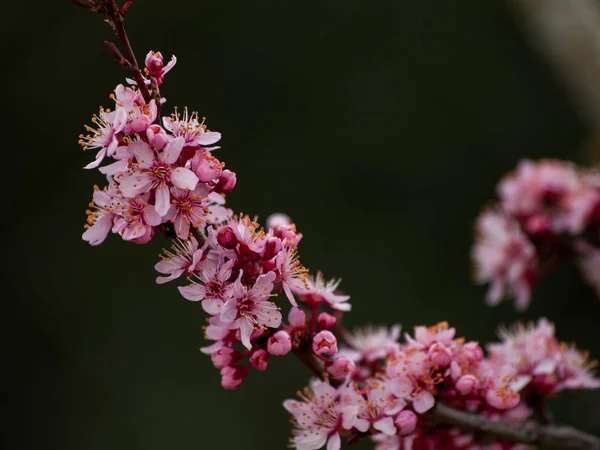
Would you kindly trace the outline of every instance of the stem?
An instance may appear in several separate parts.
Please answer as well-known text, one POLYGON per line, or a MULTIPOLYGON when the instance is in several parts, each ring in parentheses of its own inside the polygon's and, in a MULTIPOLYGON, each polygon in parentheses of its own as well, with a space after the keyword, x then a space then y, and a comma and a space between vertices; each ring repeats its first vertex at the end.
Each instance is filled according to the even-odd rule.
POLYGON ((534 424, 518 426, 488 419, 481 416, 453 409, 437 401, 435 405, 431 410, 424 414, 425 418, 442 424, 451 425, 466 431, 481 432, 496 438, 529 445, 539 445, 545 448, 560 450, 600 450, 600 438, 568 426, 534 424))
POLYGON ((120 64, 130 72, 138 87, 146 103, 151 102, 151 96, 138 64, 130 42, 127 35, 124 24, 124 12, 126 12, 132 2, 128 2, 127 9, 123 12, 119 9, 114 0, 104 0, 104 10, 106 21, 110 24, 123 47, 128 64, 120 64))

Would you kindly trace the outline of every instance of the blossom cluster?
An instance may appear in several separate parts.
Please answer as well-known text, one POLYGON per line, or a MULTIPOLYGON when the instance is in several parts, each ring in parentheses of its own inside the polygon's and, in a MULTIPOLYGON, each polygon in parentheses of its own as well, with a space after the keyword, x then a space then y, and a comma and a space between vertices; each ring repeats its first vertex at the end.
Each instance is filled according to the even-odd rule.
POLYGON ((204 338, 214 343, 200 350, 209 355, 215 367, 220 370, 222 386, 227 389, 238 389, 252 367, 260 371, 266 370, 270 356, 280 357, 296 350, 326 362, 333 375, 344 378, 353 366, 351 361, 344 358, 334 361, 329 358, 337 353, 337 340, 330 330, 336 325, 336 318, 322 308, 341 313, 350 309, 349 297, 337 292, 339 280, 325 281, 321 273, 311 277, 298 260, 297 246, 302 236, 288 217, 282 214, 276 214, 269 217, 266 231, 247 215, 234 216, 222 224, 208 228, 202 245, 193 237, 186 241, 176 240, 172 250, 166 251, 161 262, 156 264, 156 270, 167 276, 159 276, 156 282, 161 283, 185 277, 190 283, 178 289, 185 299, 199 303, 209 316, 204 338), (291 307, 285 322, 277 299, 282 293, 291 307))
POLYGON ((486 297, 488 304, 495 305, 506 297, 514 297, 516 307, 520 310, 526 309, 530 302, 532 289, 536 280, 547 274, 567 257, 575 256, 585 278, 600 295, 600 174, 589 170, 581 169, 570 163, 553 160, 534 162, 525 160, 520 162, 515 171, 502 179, 497 187, 499 204, 483 211, 476 222, 476 241, 472 253, 475 266, 475 278, 480 283, 491 283, 486 297))
MULTIPOLYGON (((209 131, 197 113, 189 113, 187 108, 168 117, 158 117, 160 103, 164 103, 164 99, 152 99, 147 103, 131 79, 130 86, 118 85, 111 96, 115 103, 114 110, 101 108, 99 114, 92 117, 93 126, 86 126, 88 133, 79 137, 84 150, 97 150, 96 159, 85 167, 89 169, 98 168, 107 178, 107 185, 102 189, 95 186, 83 239, 94 245, 102 243, 110 231, 120 235, 124 240, 146 244, 157 230, 184 239, 188 238, 192 229, 202 230, 208 225, 221 223, 231 217, 231 211, 225 208, 223 195, 232 190, 236 182, 235 173, 224 169, 224 164, 211 154, 218 147, 210 146, 220 140, 220 133, 209 131), (110 163, 100 167, 107 159, 110 163)), ((162 82, 164 75, 175 64, 175 59, 165 66, 160 53, 150 52, 146 59, 146 72, 162 82)))
POLYGON ((348 348, 339 350, 353 356, 355 367, 340 384, 313 379, 310 387, 299 393, 299 399, 285 400, 284 407, 292 414, 294 427, 291 445, 300 450, 315 450, 325 446, 330 450, 339 450, 342 436, 352 442, 368 436, 374 441, 378 450, 387 450, 443 448, 449 450, 516 449, 520 447, 508 442, 496 442, 489 447, 480 442, 480 437, 446 426, 439 426, 426 415, 438 402, 492 419, 517 424, 532 419, 535 413, 533 402, 564 389, 600 388, 600 380, 592 375, 584 353, 555 340, 553 326, 543 318, 536 327, 517 327, 512 333, 502 332, 503 342, 489 346, 490 357, 486 358, 480 344, 455 337, 455 330, 444 323, 429 327, 415 327, 414 337, 405 333, 405 343, 398 342, 400 331, 398 325, 389 331, 382 328, 369 328, 347 335, 348 348))

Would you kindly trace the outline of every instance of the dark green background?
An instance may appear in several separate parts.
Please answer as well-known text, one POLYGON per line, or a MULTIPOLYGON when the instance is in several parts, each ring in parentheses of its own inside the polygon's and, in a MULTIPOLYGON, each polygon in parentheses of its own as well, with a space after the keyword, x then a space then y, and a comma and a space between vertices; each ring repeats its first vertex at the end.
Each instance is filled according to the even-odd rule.
MULTIPOLYGON (((232 208, 263 217, 276 210, 290 213, 305 236, 300 248, 304 265, 344 279, 341 287, 352 296, 353 311, 347 323, 401 323, 408 331, 416 324, 448 320, 464 336, 484 342, 493 339, 497 324, 545 315, 558 324, 558 336, 600 356, 598 333, 600 305, 569 265, 537 287, 531 309, 521 316, 508 303, 490 310, 482 302, 485 289, 471 285, 469 255, 472 223, 482 205, 494 195, 495 182, 521 158, 557 157, 581 160, 590 130, 568 100, 562 83, 535 52, 503 1, 383 1, 379 0, 259 1, 135 1, 126 24, 140 60, 149 48, 178 56, 179 62, 163 86, 167 108, 186 105, 208 117, 208 126, 223 133, 222 148, 215 154, 239 175, 237 189, 227 198, 232 208)), ((289 434, 288 417, 280 403, 305 384, 308 375, 292 357, 273 361, 266 373, 253 372, 238 392, 221 390, 218 372, 197 349, 203 345, 201 308, 179 296, 174 285, 155 286, 153 266, 164 243, 160 237, 146 247, 129 244, 112 235, 100 248, 90 248, 80 237, 93 184, 103 182, 100 173, 81 170, 94 156, 81 151, 76 138, 100 104, 111 107, 108 95, 125 74, 109 57, 101 42, 112 34, 98 16, 70 6, 66 0, 32 1, 4 4, 2 16, 3 180, 5 291, 1 314, 0 394, 7 413, 4 448, 80 450, 284 448, 289 434)), ((566 395, 553 406, 560 420, 600 434, 600 392, 566 395)))

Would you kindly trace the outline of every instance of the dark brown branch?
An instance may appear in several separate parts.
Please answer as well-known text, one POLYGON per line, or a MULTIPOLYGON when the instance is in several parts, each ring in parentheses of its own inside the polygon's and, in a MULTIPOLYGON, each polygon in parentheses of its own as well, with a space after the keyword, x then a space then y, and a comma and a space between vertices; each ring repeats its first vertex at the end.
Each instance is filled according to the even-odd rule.
POLYGON ((600 438, 568 426, 550 425, 512 425, 499 421, 490 420, 481 416, 453 409, 438 402, 433 409, 424 414, 424 417, 436 422, 453 426, 466 431, 479 431, 496 438, 529 445, 539 445, 549 449, 564 450, 600 450, 600 438))

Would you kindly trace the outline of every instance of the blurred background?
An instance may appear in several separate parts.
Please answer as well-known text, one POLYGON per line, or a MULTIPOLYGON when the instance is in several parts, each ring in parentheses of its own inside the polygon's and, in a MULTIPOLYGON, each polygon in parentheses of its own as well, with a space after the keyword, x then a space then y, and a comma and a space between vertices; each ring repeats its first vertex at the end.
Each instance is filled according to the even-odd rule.
MULTIPOLYGON (((224 135, 217 156, 238 174, 238 185, 227 201, 234 210, 266 217, 273 212, 287 212, 305 235, 299 250, 305 266, 344 279, 340 287, 352 297, 353 310, 346 324, 401 323, 408 332, 415 325, 447 320, 465 337, 483 342, 493 341, 499 324, 545 316, 557 324, 558 336, 600 357, 600 303, 569 264, 537 286, 527 314, 517 314, 510 302, 491 309, 483 304, 484 287, 473 286, 469 256, 473 222, 483 204, 494 197, 495 182, 522 158, 564 158, 587 164, 593 160, 595 115, 592 89, 578 91, 577 82, 534 37, 536 29, 523 9, 501 0, 391 2, 381 0, 311 1, 183 1, 135 0, 126 25, 140 61, 150 48, 180 59, 162 87, 167 113, 174 105, 187 106, 208 117, 208 126, 224 135)), ((104 183, 101 174, 81 169, 95 155, 82 152, 76 139, 100 105, 112 107, 108 94, 126 77, 102 45, 112 34, 100 17, 62 1, 27 0, 4 5, 1 34, 4 140, 4 218, 5 283, 0 321, 0 394, 6 410, 2 448, 80 450, 285 448, 291 429, 281 403, 305 385, 309 375, 294 358, 272 359, 266 373, 253 372, 238 392, 224 391, 209 358, 202 355, 204 315, 199 305, 184 301, 173 284, 156 286, 153 267, 165 242, 159 235, 148 245, 136 246, 111 235, 101 247, 92 248, 80 239, 94 183, 104 183)), ((600 434, 600 391, 563 396, 552 405, 559 420, 600 434)), ((580 60, 592 63, 595 54, 583 51, 580 60)))

